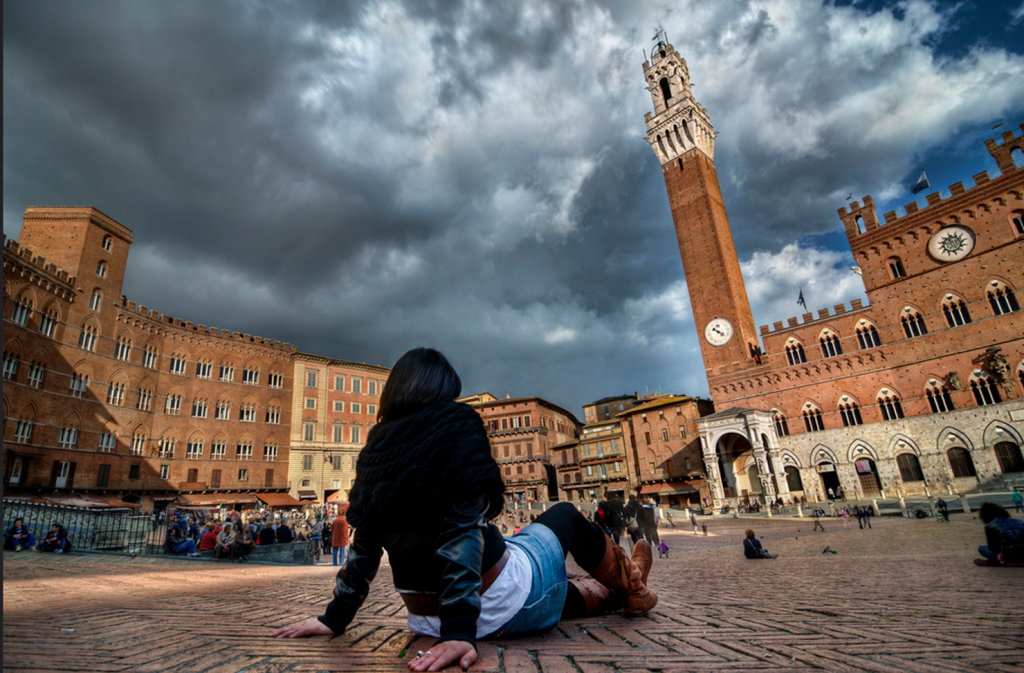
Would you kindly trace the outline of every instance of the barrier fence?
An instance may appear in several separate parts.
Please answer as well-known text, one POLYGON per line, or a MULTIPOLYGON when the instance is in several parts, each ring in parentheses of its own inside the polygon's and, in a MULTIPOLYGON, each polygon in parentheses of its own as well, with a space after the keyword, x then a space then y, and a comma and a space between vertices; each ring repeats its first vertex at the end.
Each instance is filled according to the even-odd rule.
POLYGON ((72 550, 85 551, 117 551, 141 554, 147 552, 147 537, 152 518, 128 508, 85 508, 46 503, 33 503, 4 499, 3 504, 3 524, 5 532, 19 518, 24 519, 24 524, 35 537, 37 544, 41 544, 54 523, 58 523, 66 529, 72 550))

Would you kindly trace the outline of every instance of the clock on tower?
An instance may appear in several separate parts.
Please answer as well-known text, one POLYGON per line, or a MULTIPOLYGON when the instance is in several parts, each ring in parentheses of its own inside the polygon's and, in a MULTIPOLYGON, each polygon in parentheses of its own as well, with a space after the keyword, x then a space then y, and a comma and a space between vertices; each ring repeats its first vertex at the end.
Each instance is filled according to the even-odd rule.
POLYGON ((654 105, 654 113, 646 115, 647 139, 662 165, 693 312, 701 340, 702 355, 710 377, 731 369, 757 366, 752 354, 761 352, 713 161, 715 134, 707 112, 693 97, 686 62, 671 45, 659 41, 643 70, 654 105))

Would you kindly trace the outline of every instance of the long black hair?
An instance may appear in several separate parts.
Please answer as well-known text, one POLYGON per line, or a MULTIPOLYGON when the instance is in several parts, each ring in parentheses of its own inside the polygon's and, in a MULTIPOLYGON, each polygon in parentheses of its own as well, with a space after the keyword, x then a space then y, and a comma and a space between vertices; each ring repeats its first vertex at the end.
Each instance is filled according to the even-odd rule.
POLYGON ((991 502, 985 502, 981 504, 979 511, 979 518, 986 524, 991 522, 998 518, 1009 518, 1010 516, 1009 512, 999 505, 991 502))
POLYGON ((436 403, 452 401, 458 397, 462 389, 461 380, 444 355, 434 349, 420 347, 408 351, 396 362, 387 380, 382 394, 377 418, 378 422, 397 419, 436 403))

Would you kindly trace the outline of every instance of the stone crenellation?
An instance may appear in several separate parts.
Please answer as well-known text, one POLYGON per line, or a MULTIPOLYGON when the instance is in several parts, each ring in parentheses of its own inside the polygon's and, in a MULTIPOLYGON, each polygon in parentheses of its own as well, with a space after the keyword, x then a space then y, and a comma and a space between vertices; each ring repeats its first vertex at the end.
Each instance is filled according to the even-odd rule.
MULTIPOLYGON (((927 204, 923 209, 916 200, 903 206, 904 215, 900 216, 896 210, 883 214, 884 223, 879 223, 874 213, 874 203, 871 196, 865 196, 862 203, 855 201, 838 209, 838 214, 846 226, 848 237, 853 238, 866 234, 875 229, 896 223, 905 218, 923 212, 948 200, 993 182, 987 170, 973 176, 974 187, 966 188, 961 180, 948 187, 949 197, 943 198, 941 192, 933 192, 925 196, 927 204)), ((996 161, 1002 175, 1018 170, 1010 154, 1016 149, 1024 149, 1024 124, 1021 123, 1022 135, 1016 137, 1012 131, 1004 132, 1001 137, 1004 143, 1000 144, 993 139, 986 140, 985 145, 990 154, 996 161)))
POLYGON ((850 307, 848 311, 845 303, 834 305, 833 309, 834 313, 830 313, 830 309, 826 308, 817 310, 817 317, 812 313, 804 313, 802 322, 796 317, 789 317, 784 325, 782 321, 775 321, 771 326, 763 325, 759 327, 760 336, 781 332, 796 327, 827 320, 831 318, 867 308, 861 299, 855 299, 850 302, 850 307))

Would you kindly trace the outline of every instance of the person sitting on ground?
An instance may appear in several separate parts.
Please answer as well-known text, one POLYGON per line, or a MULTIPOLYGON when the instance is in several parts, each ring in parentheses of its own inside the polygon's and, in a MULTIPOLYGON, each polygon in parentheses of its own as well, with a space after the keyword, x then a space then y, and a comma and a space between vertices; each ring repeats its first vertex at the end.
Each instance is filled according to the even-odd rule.
POLYGON ((23 519, 19 517, 15 520, 13 525, 5 531, 4 542, 3 549, 7 550, 20 551, 24 548, 35 549, 36 545, 34 536, 24 524, 23 519))
POLYGON ((945 500, 940 497, 936 504, 940 518, 945 522, 949 522, 949 516, 948 505, 945 500))
POLYGON ((180 554, 187 554, 193 557, 199 556, 194 542, 186 538, 182 530, 178 525, 174 525, 169 532, 164 544, 165 553, 180 554))
POLYGON ((770 554, 766 548, 765 550, 755 536, 755 532, 749 528, 745 532, 746 537, 743 543, 745 557, 749 559, 773 559, 779 556, 770 554))
POLYGON ((453 663, 467 669, 477 660, 476 639, 487 636, 508 638, 550 630, 562 617, 573 618, 620 609, 629 616, 645 614, 655 607, 658 598, 644 583, 651 564, 651 546, 638 542, 632 559, 601 530, 582 516, 573 504, 561 501, 550 507, 518 535, 505 540, 491 520, 502 510, 505 487, 501 471, 492 454, 483 420, 472 407, 455 401, 461 390, 459 378, 444 356, 431 349, 415 349, 405 354, 393 367, 380 400, 378 419, 360 453, 347 518, 356 530, 346 564, 337 574, 334 596, 323 616, 274 631, 274 637, 333 636, 343 634, 367 596, 386 549, 394 582, 407 607, 410 631, 437 639, 436 644, 407 663, 414 671, 439 670, 453 663), (567 554, 593 577, 568 580, 565 568, 567 554))
POLYGON ((188 533, 187 538, 199 544, 201 537, 200 529, 194 517, 189 517, 188 522, 188 533))
POLYGON ((973 563, 983 566, 1024 566, 1024 521, 1010 517, 1009 511, 994 503, 984 502, 979 509, 979 518, 985 525, 986 545, 979 546, 978 550, 983 559, 975 559, 973 563))
POLYGON ((214 559, 217 563, 222 555, 230 558, 234 557, 237 535, 234 530, 234 525, 230 522, 225 524, 223 529, 216 539, 216 544, 214 552, 214 559))
POLYGON ((268 545, 272 545, 276 543, 275 532, 272 526, 268 525, 262 529, 258 537, 258 544, 261 546, 268 545))
POLYGON ((45 538, 43 542, 38 548, 39 551, 51 551, 60 554, 65 553, 70 546, 66 529, 59 523, 55 522, 52 526, 50 531, 45 538))
POLYGON ((235 544, 235 553, 240 563, 248 561, 248 557, 252 549, 255 545, 253 536, 249 523, 244 523, 238 533, 235 544))
POLYGON ((287 544, 293 542, 293 534, 286 521, 282 521, 276 531, 276 541, 280 544, 287 544))
POLYGON ((659 554, 659 558, 665 557, 669 554, 669 549, 665 540, 661 538, 658 548, 659 554))
POLYGON ((208 522, 205 527, 205 531, 201 537, 199 542, 198 551, 206 551, 215 549, 217 541, 217 534, 214 530, 214 526, 213 522, 208 522))

